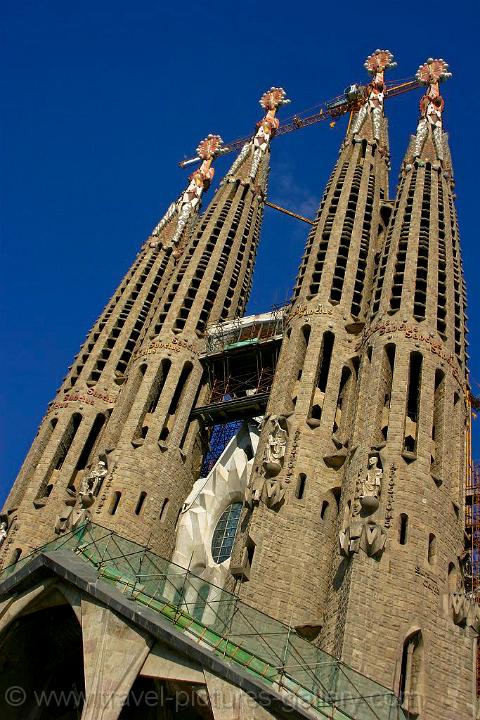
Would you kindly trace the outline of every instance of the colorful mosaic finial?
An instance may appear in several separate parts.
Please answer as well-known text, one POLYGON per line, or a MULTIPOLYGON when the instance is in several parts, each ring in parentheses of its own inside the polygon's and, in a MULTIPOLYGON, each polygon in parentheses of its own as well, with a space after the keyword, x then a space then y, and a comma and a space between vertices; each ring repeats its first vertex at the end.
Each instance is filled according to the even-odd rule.
POLYGON ((211 166, 214 159, 220 153, 223 142, 221 136, 209 134, 205 139, 200 142, 197 148, 197 155, 202 161, 200 166, 189 178, 189 185, 176 202, 172 203, 164 216, 153 231, 152 236, 158 237, 160 233, 176 213, 178 217, 176 229, 171 241, 174 246, 178 245, 183 232, 187 224, 199 208, 203 192, 208 189, 214 174, 214 170, 211 166))
POLYGON ((278 108, 291 102, 286 96, 285 90, 280 87, 272 87, 262 95, 259 101, 262 108, 267 111, 266 115, 257 125, 257 130, 254 138, 245 144, 236 160, 233 164, 229 172, 229 176, 233 176, 245 160, 253 144, 253 156, 252 163, 249 174, 249 179, 253 181, 256 177, 261 160, 277 130, 280 124, 278 119, 275 116, 278 108))
POLYGON ((378 49, 366 58, 364 66, 373 77, 371 82, 368 87, 368 97, 366 102, 359 110, 352 126, 352 134, 358 134, 370 112, 372 116, 374 138, 378 142, 380 141, 381 129, 381 122, 383 115, 384 94, 385 90, 384 79, 384 74, 385 70, 396 67, 397 63, 393 59, 393 54, 388 50, 382 50, 378 49))
POLYGON ((449 65, 441 58, 437 59, 429 58, 425 63, 419 66, 415 77, 421 84, 428 85, 437 84, 453 76, 452 73, 448 71, 449 65))
POLYGON ((388 50, 382 50, 378 49, 368 57, 363 65, 371 75, 383 74, 386 69, 395 68, 397 64, 394 60, 393 54, 388 50))
POLYGON ((420 101, 420 112, 421 116, 418 124, 415 138, 414 157, 419 157, 424 147, 430 127, 438 159, 443 161, 443 141, 442 137, 443 131, 442 115, 444 107, 444 102, 439 90, 439 84, 452 76, 448 69, 448 65, 442 58, 436 59, 430 58, 417 69, 416 78, 421 84, 428 86, 428 90, 420 101))
POLYGON ((219 153, 223 144, 223 140, 219 135, 215 135, 209 134, 205 139, 200 142, 198 147, 196 151, 199 158, 205 161, 210 159, 214 159, 219 153))
POLYGON ((273 87, 263 94, 259 102, 263 109, 267 111, 275 111, 281 106, 292 102, 288 99, 287 99, 285 90, 282 88, 273 87))

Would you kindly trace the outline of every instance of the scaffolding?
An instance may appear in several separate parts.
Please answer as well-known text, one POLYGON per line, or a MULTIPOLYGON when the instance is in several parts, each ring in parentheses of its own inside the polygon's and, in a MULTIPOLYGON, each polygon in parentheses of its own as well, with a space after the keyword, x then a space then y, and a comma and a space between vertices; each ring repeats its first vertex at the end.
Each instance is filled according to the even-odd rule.
POLYGON ((0 573, 0 597, 2 597, 1 584, 39 554, 50 556, 60 552, 58 561, 68 565, 69 552, 95 568, 98 580, 107 582, 138 606, 148 608, 206 651, 212 652, 226 664, 241 667, 270 689, 283 695, 287 708, 295 708, 299 702, 316 712, 316 717, 340 720, 406 720, 399 700, 391 691, 344 664, 298 635, 293 627, 286 625, 239 600, 237 596, 207 582, 202 578, 108 529, 93 523, 86 523, 71 533, 54 540, 0 573))
POLYGON ((206 428, 258 417, 264 414, 272 385, 284 328, 284 321, 288 305, 274 307, 271 312, 240 318, 224 323, 218 323, 209 327, 207 332, 206 351, 201 358, 208 380, 208 394, 202 405, 194 409, 191 414, 191 419, 200 419, 206 428))
POLYGON ((249 316, 237 318, 231 321, 212 324, 207 328, 206 349, 207 354, 222 352, 233 349, 245 343, 252 344, 269 341, 276 337, 283 337, 284 321, 289 304, 274 305, 270 312, 249 316))

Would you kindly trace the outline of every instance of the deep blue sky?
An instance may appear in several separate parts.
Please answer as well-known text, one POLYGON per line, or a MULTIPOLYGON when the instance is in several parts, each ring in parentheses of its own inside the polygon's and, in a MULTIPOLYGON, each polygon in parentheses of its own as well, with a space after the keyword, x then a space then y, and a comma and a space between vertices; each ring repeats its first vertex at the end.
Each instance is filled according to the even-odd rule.
MULTIPOLYGON (((471 374, 473 387, 480 393, 480 301, 476 276, 480 255, 477 236, 478 196, 478 3, 465 0, 459 3, 395 1, 379 4, 344 2, 179 2, 107 0, 81 2, 4 0, 1 46, 1 214, 3 323, 0 502, 13 480, 45 410, 87 332, 158 218, 185 185, 186 173, 175 164, 209 132, 220 133, 226 141, 249 133, 262 113, 257 99, 271 85, 283 85, 293 103, 283 110, 283 118, 338 94, 349 82, 365 81, 364 58, 377 47, 392 49, 399 64, 389 77, 408 78, 429 55, 449 60, 454 77, 443 87, 446 100, 445 125, 450 134, 457 183, 458 207, 469 296, 471 374)), ((345 119, 331 129, 324 123, 278 139, 273 143, 270 199, 307 215, 313 215, 345 131, 345 119)), ((267 208, 250 309, 258 312, 288 298, 309 227, 267 208)), ((417 121, 420 90, 387 102, 393 160, 391 191, 395 190, 399 161, 417 121)), ((217 181, 233 157, 217 162, 217 181)))

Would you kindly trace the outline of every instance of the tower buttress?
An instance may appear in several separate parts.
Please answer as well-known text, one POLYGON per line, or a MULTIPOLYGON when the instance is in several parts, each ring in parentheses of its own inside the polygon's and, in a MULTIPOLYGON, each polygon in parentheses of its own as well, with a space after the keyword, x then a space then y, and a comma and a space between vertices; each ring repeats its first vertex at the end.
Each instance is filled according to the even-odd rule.
POLYGON ((205 347, 205 334, 208 323, 230 320, 243 314, 249 293, 263 212, 263 198, 267 184, 270 139, 278 126, 275 110, 286 101, 283 89, 272 88, 260 100, 267 116, 259 123, 255 136, 245 146, 224 179, 193 233, 152 320, 147 337, 136 354, 122 397, 113 415, 104 441, 114 468, 108 487, 106 505, 96 508, 95 516, 98 521, 148 545, 164 556, 169 556, 174 547, 176 519, 199 471, 207 439, 198 422, 189 420, 192 409, 205 398, 207 384, 200 357, 205 347), (139 514, 135 512, 142 495, 146 499, 139 514), (115 496, 121 498, 112 511, 115 496))
POLYGON ((381 209, 388 192, 388 149, 387 124, 383 112, 384 71, 393 65, 391 52, 378 50, 366 62, 373 79, 367 90, 366 103, 352 119, 319 208, 314 226, 308 238, 287 320, 286 330, 248 491, 249 519, 247 531, 238 535, 232 559, 233 574, 246 581, 240 587, 240 597, 282 620, 303 628, 306 634, 315 637, 322 626, 329 583, 330 566, 335 542, 335 525, 345 461, 349 453, 359 360, 354 346, 367 317, 371 279, 373 275, 379 228, 382 224, 381 209))
POLYGON ((69 511, 65 511, 65 500, 71 510, 77 498, 82 479, 87 473, 90 465, 98 461, 98 448, 105 433, 112 411, 119 399, 135 352, 139 347, 174 269, 182 257, 191 232, 196 223, 203 193, 209 186, 213 172, 208 161, 192 175, 189 185, 177 201, 172 204, 144 244, 136 259, 87 337, 49 407, 5 504, 4 512, 9 521, 9 537, 0 549, 0 561, 9 563, 13 538, 18 548, 28 552, 27 539, 30 547, 44 542, 49 538, 59 516, 68 515, 69 511))
POLYGON ((462 627, 457 604, 469 606, 463 584, 464 487, 468 384, 465 365, 464 301, 450 156, 442 122, 443 101, 437 84, 450 75, 444 60, 429 60, 418 69, 417 78, 429 86, 421 102, 421 118, 402 165, 396 201, 379 263, 369 322, 356 348, 361 354, 358 394, 351 447, 342 488, 338 526, 339 544, 335 554, 324 625, 320 638, 322 646, 351 666, 392 689, 402 697, 405 709, 414 716, 429 718, 471 717, 473 702, 474 649, 469 627, 462 627), (438 679, 448 673, 448 695, 438 693, 438 679))

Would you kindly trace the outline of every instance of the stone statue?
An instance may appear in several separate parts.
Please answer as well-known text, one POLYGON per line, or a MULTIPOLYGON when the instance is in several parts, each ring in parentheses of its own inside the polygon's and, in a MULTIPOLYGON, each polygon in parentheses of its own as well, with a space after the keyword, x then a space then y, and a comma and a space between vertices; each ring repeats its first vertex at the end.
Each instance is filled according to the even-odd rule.
POLYGON ((262 501, 269 507, 277 505, 283 500, 285 493, 283 481, 276 478, 283 467, 286 453, 288 434, 288 429, 286 417, 282 415, 273 415, 265 421, 270 423, 270 429, 263 455, 262 463, 252 484, 247 486, 245 498, 247 506, 252 507, 254 503, 262 501))
POLYGON ((362 491, 360 497, 360 501, 362 508, 365 512, 371 513, 378 509, 379 503, 379 498, 381 491, 383 474, 383 470, 378 466, 379 456, 376 454, 370 454, 368 461, 368 468, 365 479, 363 481, 362 491))
POLYGON ((74 487, 68 487, 66 490, 66 496, 64 502, 67 509, 56 518, 55 527, 55 533, 60 534, 67 532, 71 532, 90 519, 90 514, 89 509, 94 503, 104 479, 108 473, 108 468, 107 457, 105 453, 101 453, 95 467, 83 478, 78 494, 74 487))
POLYGON ((83 480, 78 494, 80 502, 84 508, 92 505, 99 491, 104 478, 108 473, 106 456, 102 455, 95 466, 83 480))
POLYGON ((8 525, 6 520, 2 520, 0 523, 0 548, 8 534, 8 525))
POLYGON ((270 476, 277 475, 282 468, 286 452, 288 433, 286 419, 283 415, 273 415, 270 420, 271 424, 271 428, 264 454, 264 458, 262 464, 266 476, 270 476))

